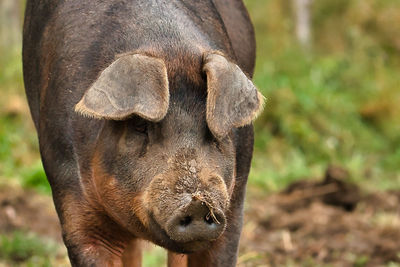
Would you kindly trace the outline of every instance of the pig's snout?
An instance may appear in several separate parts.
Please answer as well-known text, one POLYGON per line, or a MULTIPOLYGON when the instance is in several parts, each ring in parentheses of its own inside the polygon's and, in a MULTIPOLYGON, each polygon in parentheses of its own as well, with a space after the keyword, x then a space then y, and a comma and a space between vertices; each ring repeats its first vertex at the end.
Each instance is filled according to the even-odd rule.
POLYGON ((217 239, 223 232, 226 226, 226 219, 224 214, 221 210, 210 207, 204 202, 196 199, 193 199, 189 205, 184 208, 178 210, 173 213, 170 220, 167 222, 166 229, 167 233, 171 239, 180 242, 203 241, 209 241, 217 239))

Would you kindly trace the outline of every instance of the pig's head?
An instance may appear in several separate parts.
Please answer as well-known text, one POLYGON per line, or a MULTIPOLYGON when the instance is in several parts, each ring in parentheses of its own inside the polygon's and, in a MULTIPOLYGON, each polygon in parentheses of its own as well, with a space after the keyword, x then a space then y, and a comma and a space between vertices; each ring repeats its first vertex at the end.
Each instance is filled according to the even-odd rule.
POLYGON ((168 80, 167 69, 163 61, 154 57, 140 54, 131 54, 121 56, 102 72, 99 77, 86 92, 75 108, 79 113, 92 117, 104 119, 104 123, 97 139, 96 148, 91 158, 91 170, 88 185, 108 214, 124 227, 140 238, 148 239, 171 250, 179 252, 189 252, 202 249, 221 235, 225 229, 230 200, 235 184, 235 174, 236 158, 233 136, 236 128, 250 124, 262 107, 262 96, 239 67, 217 52, 204 55, 202 68, 206 77, 202 84, 195 86, 188 81, 183 80, 173 83, 168 80))

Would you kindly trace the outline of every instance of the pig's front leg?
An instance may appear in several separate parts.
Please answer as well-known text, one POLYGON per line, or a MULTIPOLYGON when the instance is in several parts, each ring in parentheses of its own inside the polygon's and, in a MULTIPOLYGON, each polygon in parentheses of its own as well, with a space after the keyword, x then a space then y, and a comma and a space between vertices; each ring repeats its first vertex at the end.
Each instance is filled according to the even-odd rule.
MULTIPOLYGON (((141 265, 124 265, 122 256, 126 248, 130 248, 130 244, 134 238, 132 235, 126 232, 116 223, 105 214, 100 211, 93 209, 88 203, 81 199, 76 198, 71 195, 65 195, 62 201, 55 201, 58 213, 60 218, 64 241, 67 248, 70 261, 72 266, 80 267, 93 266, 106 267, 139 266, 141 265)), ((136 261, 129 259, 130 263, 136 261)), ((140 256, 138 260, 140 263, 140 256)))

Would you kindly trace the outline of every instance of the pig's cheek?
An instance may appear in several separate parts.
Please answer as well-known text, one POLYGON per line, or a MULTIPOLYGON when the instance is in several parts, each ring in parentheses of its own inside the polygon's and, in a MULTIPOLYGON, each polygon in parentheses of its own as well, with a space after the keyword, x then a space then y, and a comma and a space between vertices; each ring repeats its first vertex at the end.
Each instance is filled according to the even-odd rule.
POLYGON ((124 201, 124 197, 122 196, 126 195, 120 187, 117 181, 114 177, 109 177, 107 181, 103 184, 99 191, 100 197, 103 201, 105 203, 103 203, 108 209, 109 210, 113 211, 118 210, 124 210, 126 204, 124 201))
POLYGON ((140 194, 134 197, 133 198, 131 204, 131 211, 132 215, 137 217, 142 224, 146 227, 149 227, 149 213, 147 208, 146 207, 143 195, 145 194, 141 193, 140 194))
POLYGON ((144 191, 143 196, 143 204, 144 208, 147 212, 149 214, 156 218, 158 217, 160 212, 158 206, 156 205, 157 201, 157 197, 153 194, 152 190, 152 186, 151 185, 144 191))

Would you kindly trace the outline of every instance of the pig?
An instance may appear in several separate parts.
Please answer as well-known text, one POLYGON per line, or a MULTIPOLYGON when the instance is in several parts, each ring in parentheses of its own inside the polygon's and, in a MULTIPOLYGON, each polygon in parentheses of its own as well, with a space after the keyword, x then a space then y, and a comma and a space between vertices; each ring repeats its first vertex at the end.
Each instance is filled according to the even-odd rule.
POLYGON ((149 241, 168 250, 170 265, 191 266, 236 266, 239 239, 243 222, 243 205, 253 149, 253 121, 263 107, 263 97, 251 81, 255 62, 255 45, 254 30, 242 0, 111 0, 107 1, 55 0, 27 0, 23 34, 23 70, 26 93, 32 117, 38 134, 40 151, 44 169, 51 187, 55 207, 61 224, 63 240, 72 266, 141 266, 140 240, 149 241))

